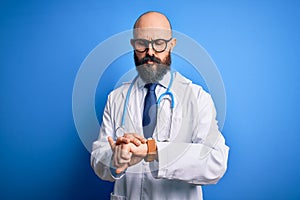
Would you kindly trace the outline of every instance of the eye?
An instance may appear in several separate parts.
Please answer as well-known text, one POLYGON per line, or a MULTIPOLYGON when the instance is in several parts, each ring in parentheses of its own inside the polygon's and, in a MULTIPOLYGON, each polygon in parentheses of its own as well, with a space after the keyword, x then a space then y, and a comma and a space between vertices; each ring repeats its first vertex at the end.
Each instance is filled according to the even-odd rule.
POLYGON ((154 43, 154 44, 159 46, 160 45, 164 45, 165 43, 165 41, 161 39, 157 39, 159 40, 155 40, 154 43))
POLYGON ((146 42, 143 40, 136 40, 135 43, 135 45, 140 46, 147 46, 146 42))

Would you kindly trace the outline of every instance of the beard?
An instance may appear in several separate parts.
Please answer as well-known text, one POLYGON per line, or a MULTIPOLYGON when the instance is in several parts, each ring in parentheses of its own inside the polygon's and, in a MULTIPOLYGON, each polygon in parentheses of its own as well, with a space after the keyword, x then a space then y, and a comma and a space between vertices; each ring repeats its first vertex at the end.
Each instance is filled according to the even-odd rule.
POLYGON ((136 54, 136 52, 134 52, 134 59, 137 71, 142 80, 147 84, 150 83, 157 83, 161 80, 162 80, 165 74, 170 71, 171 59, 171 55, 170 50, 167 56, 163 61, 155 56, 151 56, 147 54, 146 55, 145 57, 139 60, 136 54), (153 62, 153 64, 147 64, 148 60, 153 62))

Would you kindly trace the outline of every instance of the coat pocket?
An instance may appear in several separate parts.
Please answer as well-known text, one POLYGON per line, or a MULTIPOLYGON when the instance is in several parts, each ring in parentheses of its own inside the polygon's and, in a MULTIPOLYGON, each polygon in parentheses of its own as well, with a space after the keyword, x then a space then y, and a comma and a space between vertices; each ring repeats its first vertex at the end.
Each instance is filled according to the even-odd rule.
POLYGON ((110 198, 110 200, 125 200, 128 199, 124 196, 118 195, 111 193, 110 198))

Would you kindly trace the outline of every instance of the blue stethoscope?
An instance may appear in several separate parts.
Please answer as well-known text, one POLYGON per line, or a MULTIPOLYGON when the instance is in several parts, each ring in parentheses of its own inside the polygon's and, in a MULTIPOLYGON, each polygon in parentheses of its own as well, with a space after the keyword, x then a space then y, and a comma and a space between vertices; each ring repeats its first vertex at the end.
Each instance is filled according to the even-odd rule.
MULTIPOLYGON (((173 81, 173 74, 171 71, 171 76, 169 84, 167 89, 164 93, 160 95, 157 101, 157 105, 159 106, 161 101, 162 101, 163 97, 168 96, 171 98, 171 119, 172 117, 173 111, 175 103, 174 102, 174 96, 170 89, 172 87, 173 81)), ((132 89, 134 84, 137 80, 138 76, 136 76, 130 85, 126 95, 126 97, 124 105, 122 119, 121 123, 121 127, 124 127, 125 125, 125 117, 127 113, 127 109, 126 108, 128 104, 131 92, 132 89)))

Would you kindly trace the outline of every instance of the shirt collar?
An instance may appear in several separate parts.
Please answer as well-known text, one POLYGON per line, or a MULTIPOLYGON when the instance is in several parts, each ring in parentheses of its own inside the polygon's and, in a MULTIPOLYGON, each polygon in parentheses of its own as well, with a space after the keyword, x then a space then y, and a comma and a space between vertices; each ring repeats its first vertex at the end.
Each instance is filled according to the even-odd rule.
MULTIPOLYGON (((171 73, 169 70, 164 76, 162 80, 158 82, 158 84, 166 88, 168 88, 171 77, 171 73)), ((144 88, 145 84, 145 82, 141 79, 140 75, 137 80, 137 85, 139 89, 144 88)))

